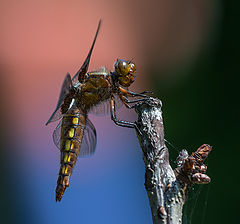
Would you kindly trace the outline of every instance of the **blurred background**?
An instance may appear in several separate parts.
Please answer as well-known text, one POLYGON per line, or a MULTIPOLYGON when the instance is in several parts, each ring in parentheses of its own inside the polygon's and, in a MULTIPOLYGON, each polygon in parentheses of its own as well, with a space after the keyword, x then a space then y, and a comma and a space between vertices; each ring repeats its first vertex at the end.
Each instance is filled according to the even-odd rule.
MULTIPOLYGON (((45 127, 45 123, 55 108, 62 82, 67 72, 74 75, 85 58, 90 48, 100 17, 103 22, 90 65, 90 71, 104 65, 111 70, 116 58, 133 59, 137 66, 138 72, 135 83, 130 89, 136 91, 151 90, 162 100, 166 137, 172 144, 169 149, 173 166, 179 150, 186 148, 190 153, 204 143, 212 144, 213 148, 208 160, 208 173, 212 180, 211 184, 200 187, 194 186, 187 202, 185 211, 186 223, 234 223, 238 217, 239 185, 238 163, 239 157, 238 142, 239 126, 239 66, 237 53, 240 49, 239 38, 239 2, 223 0, 218 1, 199 0, 165 1, 161 0, 133 1, 124 0, 54 1, 0 0, 0 101, 1 105, 0 158, 1 181, 0 186, 0 211, 1 223, 82 223, 86 224, 99 223, 134 223, 151 224, 151 213, 144 187, 144 164, 141 151, 134 131, 115 126, 109 116, 101 117, 89 116, 97 129, 98 139, 96 153, 92 157, 79 160, 70 181, 70 186, 66 191, 60 204, 55 202, 55 189, 59 165, 59 152, 52 141, 52 133, 57 123, 45 127)), ((136 117, 135 113, 122 108, 118 113, 121 118, 134 121, 136 117)))

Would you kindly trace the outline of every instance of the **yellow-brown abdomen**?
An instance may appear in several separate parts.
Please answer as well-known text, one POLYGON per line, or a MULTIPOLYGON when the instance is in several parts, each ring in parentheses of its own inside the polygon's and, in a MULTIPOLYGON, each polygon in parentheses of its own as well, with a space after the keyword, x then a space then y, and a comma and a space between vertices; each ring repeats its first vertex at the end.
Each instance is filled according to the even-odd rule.
POLYGON ((86 120, 86 115, 78 109, 74 108, 69 110, 67 114, 65 114, 62 120, 61 131, 61 165, 60 167, 56 190, 56 201, 60 201, 63 195, 65 190, 69 185, 69 179, 72 173, 73 168, 77 160, 79 153, 83 137, 86 120))

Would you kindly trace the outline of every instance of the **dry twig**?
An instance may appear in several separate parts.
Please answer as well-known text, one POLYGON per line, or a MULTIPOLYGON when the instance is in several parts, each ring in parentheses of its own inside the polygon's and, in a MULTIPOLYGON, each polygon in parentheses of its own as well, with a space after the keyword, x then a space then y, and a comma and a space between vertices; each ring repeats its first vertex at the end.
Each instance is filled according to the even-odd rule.
POLYGON ((150 99, 135 105, 135 109, 138 115, 137 128, 138 126, 137 134, 142 150, 146 169, 145 176, 145 186, 149 199, 152 213, 153 223, 156 224, 178 224, 182 223, 182 211, 186 198, 187 193, 192 184, 204 184, 210 182, 210 178, 205 174, 207 168, 204 162, 211 150, 210 146, 206 144, 202 145, 199 149, 190 156, 186 150, 181 151, 177 159, 177 167, 174 171, 169 164, 169 155, 168 150, 165 144, 164 133, 164 128, 161 108, 162 104, 160 100, 151 97, 150 99))

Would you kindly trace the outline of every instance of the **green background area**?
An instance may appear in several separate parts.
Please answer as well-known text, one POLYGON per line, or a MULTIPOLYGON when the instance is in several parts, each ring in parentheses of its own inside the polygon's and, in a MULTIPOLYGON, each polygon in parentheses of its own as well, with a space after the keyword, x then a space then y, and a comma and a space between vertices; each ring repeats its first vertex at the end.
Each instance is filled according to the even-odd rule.
MULTIPOLYGON (((238 169, 239 161, 239 130, 240 126, 239 117, 240 113, 239 98, 239 77, 240 73, 239 60, 240 45, 239 16, 240 1, 222 1, 222 14, 216 31, 217 34, 203 50, 196 63, 188 70, 183 69, 168 72, 182 72, 186 75, 178 81, 172 89, 167 82, 153 80, 154 90, 163 102, 163 112, 166 134, 166 138, 173 142, 178 149, 187 148, 189 152, 196 150, 202 143, 208 143, 214 147, 207 161, 208 167, 208 173, 212 180, 209 185, 201 186, 200 194, 198 185, 194 187, 195 194, 191 194, 190 199, 187 203, 187 215, 190 215, 192 223, 236 223, 239 207, 239 190, 240 186, 238 169), (192 208, 195 208, 193 216, 191 213, 192 208)), ((176 150, 169 148, 172 160, 177 156, 176 150)), ((155 69, 152 73, 157 73, 155 69)))

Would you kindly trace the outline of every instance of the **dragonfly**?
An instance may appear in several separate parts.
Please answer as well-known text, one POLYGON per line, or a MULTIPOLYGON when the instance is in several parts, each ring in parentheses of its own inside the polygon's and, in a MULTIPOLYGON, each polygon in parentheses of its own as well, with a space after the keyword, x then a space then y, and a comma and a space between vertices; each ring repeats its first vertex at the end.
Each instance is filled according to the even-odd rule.
POLYGON ((146 100, 150 96, 146 95, 150 91, 145 91, 141 93, 135 93, 127 89, 135 81, 136 71, 136 65, 130 60, 117 59, 114 65, 114 71, 112 72, 103 67, 95 71, 88 72, 88 69, 92 53, 101 25, 100 19, 92 45, 84 62, 72 79, 68 72, 63 82, 56 108, 45 125, 58 120, 60 121, 53 133, 53 138, 54 144, 61 150, 60 161, 60 166, 56 189, 56 201, 61 201, 66 188, 69 187, 69 180, 78 157, 83 157, 92 155, 95 151, 97 138, 96 129, 88 117, 88 113, 99 114, 106 114, 109 112, 113 121, 117 125, 129 128, 137 128, 136 123, 117 119, 116 111, 120 104, 124 105, 129 109, 133 108, 135 103, 146 100), (128 97, 132 97, 131 101, 128 97))

